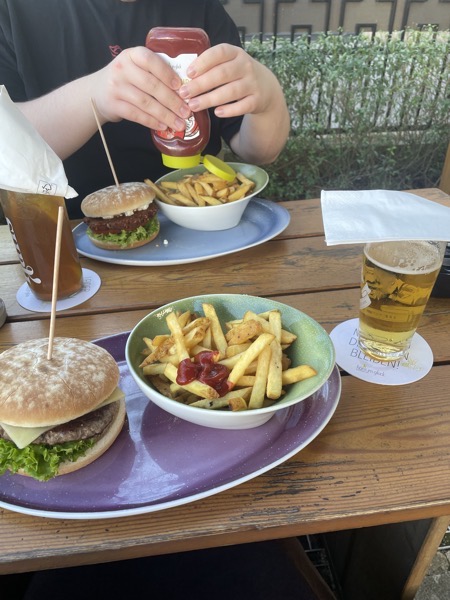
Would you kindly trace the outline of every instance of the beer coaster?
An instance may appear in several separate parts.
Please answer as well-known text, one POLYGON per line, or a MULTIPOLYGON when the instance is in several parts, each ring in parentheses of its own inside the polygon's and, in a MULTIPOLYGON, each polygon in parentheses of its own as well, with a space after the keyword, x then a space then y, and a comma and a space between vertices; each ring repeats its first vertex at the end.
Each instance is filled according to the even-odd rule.
POLYGON ((433 353, 425 339, 416 332, 413 337, 410 348, 404 358, 394 361, 380 361, 366 356, 358 346, 358 329, 359 319, 355 318, 337 325, 330 334, 336 353, 336 361, 339 366, 348 373, 362 380, 383 385, 405 385, 420 380, 429 372, 433 364, 433 353))
MULTIPOLYGON (((97 273, 91 270, 83 268, 83 285, 81 290, 72 296, 57 301, 56 306, 56 311, 63 311, 81 304, 93 296, 99 289, 101 284, 101 280, 97 273)), ((16 296, 17 302, 25 309, 35 312, 42 312, 47 313, 51 312, 51 301, 42 301, 35 296, 26 282, 19 288, 16 296)))

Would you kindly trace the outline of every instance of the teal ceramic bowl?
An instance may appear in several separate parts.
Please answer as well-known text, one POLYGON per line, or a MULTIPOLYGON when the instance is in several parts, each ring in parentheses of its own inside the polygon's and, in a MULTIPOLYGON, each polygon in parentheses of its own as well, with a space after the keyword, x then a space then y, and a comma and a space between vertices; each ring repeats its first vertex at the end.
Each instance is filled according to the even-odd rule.
MULTIPOLYGON (((195 230, 214 231, 230 229, 238 225, 251 198, 260 193, 266 186, 269 180, 267 172, 257 166, 248 164, 229 162, 228 164, 236 171, 240 172, 255 183, 252 193, 239 200, 220 205, 200 207, 182 206, 171 205, 157 199, 155 200, 161 213, 177 225, 195 230)), ((170 172, 157 180, 158 184, 164 181, 177 182, 186 175, 204 173, 207 169, 202 165, 170 172)))
POLYGON ((190 297, 170 303, 154 311, 142 319, 130 333, 126 346, 126 359, 130 373, 143 393, 160 408, 184 420, 204 426, 223 429, 242 429, 256 427, 266 422, 278 411, 291 406, 309 397, 327 381, 335 365, 335 350, 330 338, 321 325, 307 315, 287 305, 268 299, 245 295, 223 294, 213 294, 190 297), (139 365, 142 361, 143 338, 169 332, 164 318, 171 311, 191 311, 203 316, 202 303, 212 303, 222 324, 230 320, 241 318, 248 309, 258 313, 277 308, 281 313, 282 324, 283 328, 295 334, 297 338, 286 352, 292 360, 292 366, 307 364, 313 367, 317 372, 316 376, 285 387, 286 393, 280 400, 271 406, 258 409, 235 412, 227 410, 213 410, 189 406, 167 397, 158 392, 148 381, 139 365))

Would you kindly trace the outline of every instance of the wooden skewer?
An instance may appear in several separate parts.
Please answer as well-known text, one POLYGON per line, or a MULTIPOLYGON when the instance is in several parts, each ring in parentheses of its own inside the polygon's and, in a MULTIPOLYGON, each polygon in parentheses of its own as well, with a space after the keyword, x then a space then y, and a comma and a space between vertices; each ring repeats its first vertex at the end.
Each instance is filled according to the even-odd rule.
POLYGON ((104 147, 109 163, 112 173, 116 186, 119 186, 119 182, 114 168, 110 154, 102 128, 101 124, 100 124, 96 108, 95 102, 91 97, 91 102, 93 110, 94 115, 97 125, 104 147))
POLYGON ((52 296, 51 311, 50 324, 49 341, 47 359, 51 360, 52 357, 53 343, 55 328, 56 307, 58 290, 59 271, 61 247, 62 228, 64 213, 64 209, 61 205, 58 210, 58 215, 55 246, 54 267, 53 273, 52 296))

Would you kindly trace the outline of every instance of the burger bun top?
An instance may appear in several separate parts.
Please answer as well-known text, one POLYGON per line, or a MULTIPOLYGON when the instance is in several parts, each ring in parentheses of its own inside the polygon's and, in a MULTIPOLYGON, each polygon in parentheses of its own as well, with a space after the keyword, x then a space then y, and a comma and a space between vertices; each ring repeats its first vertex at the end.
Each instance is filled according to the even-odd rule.
POLYGON ((81 204, 81 209, 85 216, 93 218, 109 218, 145 207, 152 203, 155 197, 155 194, 152 188, 144 182, 130 182, 111 186, 101 189, 90 194, 84 198, 81 204))
POLYGON ((57 338, 53 339, 53 347, 51 359, 47 358, 49 339, 45 338, 28 341, 17 345, 0 354, 0 372, 1 376, 0 397, 0 422, 11 425, 26 427, 40 427, 53 426, 68 422, 92 411, 112 394, 118 384, 120 375, 118 365, 109 352, 93 343, 73 338, 57 338))

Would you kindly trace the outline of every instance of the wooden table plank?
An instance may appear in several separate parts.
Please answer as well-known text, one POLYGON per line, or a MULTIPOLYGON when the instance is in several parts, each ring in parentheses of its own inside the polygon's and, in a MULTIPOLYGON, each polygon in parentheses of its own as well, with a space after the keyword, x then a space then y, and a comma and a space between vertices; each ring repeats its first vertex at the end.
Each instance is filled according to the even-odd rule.
MULTIPOLYGON (((428 519, 435 521, 450 514, 450 407, 447 391, 450 379, 450 304, 447 299, 431 299, 418 329, 433 348, 436 365, 429 374, 412 386, 387 387, 367 383, 344 375, 341 401, 335 415, 317 439, 285 463, 233 489, 187 505, 145 515, 103 520, 79 521, 37 518, 0 509, 1 538, 0 573, 82 564, 274 538, 428 519)), ((83 259, 83 264, 100 273, 104 285, 95 297, 78 308, 58 314, 56 334, 91 339, 130 330, 151 308, 189 294, 218 292, 247 293, 270 296, 308 313, 330 332, 336 324, 357 315, 361 247, 328 247, 324 244, 319 200, 285 203, 293 218, 285 233, 263 246, 214 260, 164 268, 123 267, 83 259)), ((42 337, 48 335, 48 314, 29 313, 18 307, 14 296, 23 279, 16 259, 9 260, 4 228, 0 228, 0 296, 6 298, 12 321, 0 329, 0 351, 30 337, 42 337)), ((420 190, 421 195, 450 206, 450 197, 437 190, 420 190)), ((417 583, 417 569, 410 579, 417 583)))
MULTIPOLYGON (((287 209, 290 214, 291 221, 286 230, 281 233, 278 239, 287 239, 293 237, 323 235, 323 226, 319 201, 316 199, 312 200, 307 200, 284 202, 279 202, 280 205, 287 209)), ((0 226, 0 264, 18 263, 18 256, 7 226, 0 226)), ((79 220, 73 222, 74 226, 79 223, 79 220)))
MULTIPOLYGON (((313 294, 289 295, 274 295, 273 299, 294 307, 309 315, 316 320, 329 332, 337 325, 346 320, 357 317, 359 304, 359 288, 327 292, 320 292, 313 294)), ((56 334, 90 340, 131 330, 150 310, 142 309, 96 315, 69 316, 61 312, 56 322, 56 334)), ((433 351, 436 364, 450 361, 450 304, 449 299, 431 298, 419 325, 419 332, 429 343, 433 351)), ((1 330, 0 343, 0 351, 31 338, 47 337, 49 329, 48 314, 36 320, 6 323, 1 330)))
POLYGON ((450 518, 447 516, 434 518, 416 559, 410 574, 404 586, 402 593, 401 600, 414 600, 424 578, 427 573, 430 564, 442 543, 442 541, 450 523, 450 518))
POLYGON ((344 377, 341 401, 331 421, 313 442, 285 463, 250 481, 211 497, 178 507, 149 514, 113 519, 84 521, 34 518, 5 510, 0 511, 3 550, 0 554, 0 572, 77 564, 187 549, 368 526, 450 514, 450 403, 440 392, 450 379, 450 365, 436 368, 425 378, 413 386, 397 386, 387 396, 385 387, 366 383, 351 377, 344 377))
MULTIPOLYGON (((309 237, 319 235, 323 235, 323 224, 320 204, 320 200, 316 198, 294 201, 279 201, 278 203, 289 211, 292 220, 286 230, 276 239, 287 239, 293 237, 309 237)), ((0 264, 14 263, 18 262, 17 253, 11 239, 9 231, 6 226, 0 226, 0 264)), ((443 205, 450 206, 450 197, 442 191, 436 188, 428 188, 421 190, 414 190, 413 193, 439 203, 443 205)))
MULTIPOLYGON (((361 255, 361 246, 346 246, 327 248, 323 238, 298 238, 272 242, 234 254, 202 262, 162 267, 127 267, 84 259, 83 266, 92 269, 100 276, 102 283, 100 291, 80 306, 64 311, 65 315, 84 313, 119 311, 125 306, 131 310, 155 307, 186 296, 207 293, 245 293, 253 295, 270 296, 276 294, 289 294, 330 288, 359 287, 361 255)), ((15 297, 17 290, 24 281, 20 265, 4 265, 0 270, 0 287, 8 315, 10 319, 36 319, 36 314, 19 307, 15 297)))

